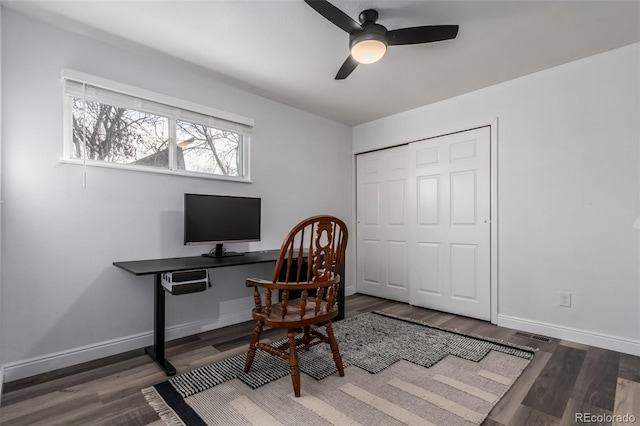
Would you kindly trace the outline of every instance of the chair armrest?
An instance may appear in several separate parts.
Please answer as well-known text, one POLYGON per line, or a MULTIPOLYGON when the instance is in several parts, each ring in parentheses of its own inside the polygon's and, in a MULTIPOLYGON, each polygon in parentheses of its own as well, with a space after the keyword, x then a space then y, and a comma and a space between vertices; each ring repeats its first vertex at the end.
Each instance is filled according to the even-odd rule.
POLYGON ((245 283, 247 287, 255 287, 270 288, 271 284, 273 284, 272 282, 267 280, 255 278, 247 278, 245 283))
POLYGON ((246 281, 246 287, 257 287, 281 290, 297 290, 312 289, 331 286, 335 282, 339 282, 340 278, 341 277, 337 276, 332 280, 317 282, 286 283, 282 282, 274 282, 262 279, 254 278, 248 278, 246 281))

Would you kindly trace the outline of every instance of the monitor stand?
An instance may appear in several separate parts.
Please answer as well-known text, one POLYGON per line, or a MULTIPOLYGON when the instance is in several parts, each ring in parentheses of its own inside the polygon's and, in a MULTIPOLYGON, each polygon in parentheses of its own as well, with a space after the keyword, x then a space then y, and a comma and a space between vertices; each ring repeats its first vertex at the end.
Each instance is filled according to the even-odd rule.
POLYGON ((245 254, 241 252, 227 252, 223 250, 223 244, 216 244, 216 248, 207 253, 203 253, 202 256, 209 257, 218 258, 227 257, 242 256, 245 254))

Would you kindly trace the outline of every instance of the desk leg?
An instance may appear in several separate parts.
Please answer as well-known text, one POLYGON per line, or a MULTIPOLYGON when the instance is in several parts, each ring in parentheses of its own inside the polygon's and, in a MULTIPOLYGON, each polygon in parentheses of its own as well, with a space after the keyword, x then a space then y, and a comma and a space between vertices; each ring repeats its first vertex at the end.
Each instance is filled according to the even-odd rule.
POLYGON ((154 304, 154 345, 150 347, 145 348, 145 352, 164 370, 166 371, 167 376, 172 376, 176 374, 176 369, 165 358, 165 294, 164 289, 161 283, 161 275, 159 272, 155 277, 154 304))

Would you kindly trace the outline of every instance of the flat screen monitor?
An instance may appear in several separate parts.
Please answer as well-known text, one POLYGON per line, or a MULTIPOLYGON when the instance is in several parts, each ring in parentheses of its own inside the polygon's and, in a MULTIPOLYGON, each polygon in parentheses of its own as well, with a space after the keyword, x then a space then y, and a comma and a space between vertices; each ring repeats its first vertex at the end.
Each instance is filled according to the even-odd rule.
POLYGON ((184 194, 184 245, 201 244, 216 244, 215 249, 202 255, 217 257, 243 254, 227 252, 223 249, 223 243, 259 241, 261 236, 261 198, 214 195, 196 194, 184 194))

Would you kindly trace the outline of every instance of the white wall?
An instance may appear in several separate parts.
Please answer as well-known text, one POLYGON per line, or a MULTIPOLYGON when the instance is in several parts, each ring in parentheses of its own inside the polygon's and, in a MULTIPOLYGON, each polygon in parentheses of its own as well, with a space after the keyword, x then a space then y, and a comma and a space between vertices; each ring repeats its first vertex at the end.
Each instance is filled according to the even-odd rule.
POLYGON ((357 153, 487 124, 498 118, 498 229, 499 235, 498 280, 498 324, 633 353, 640 354, 640 268, 638 235, 631 225, 640 212, 640 106, 640 44, 635 44, 441 102, 358 126, 353 129, 353 151, 357 153), (572 308, 559 307, 560 290, 573 292, 572 308))
MULTIPOLYGON (((155 53, 136 48, 123 48, 47 25, 4 9, 2 16, 2 114, 3 124, 2 191, 4 199, 2 229, 2 359, 5 364, 6 381, 150 344, 153 316, 153 277, 135 277, 110 265, 115 261, 198 255, 211 247, 185 247, 182 243, 182 197, 184 192, 242 195, 263 197, 263 241, 229 247, 237 250, 278 248, 289 229, 303 217, 327 212, 351 223, 351 130, 346 126, 231 87, 201 68, 155 53), (82 188, 82 167, 58 162, 62 152, 62 92, 60 74, 62 68, 73 69, 255 119, 251 153, 253 184, 236 183, 100 168, 89 168, 87 189, 82 188)), ((204 293, 167 298, 167 321, 169 338, 249 319, 253 300, 243 282, 247 276, 270 276, 273 264, 213 270, 214 288, 204 293)), ((347 276, 353 276, 353 247, 347 258, 347 276)))

